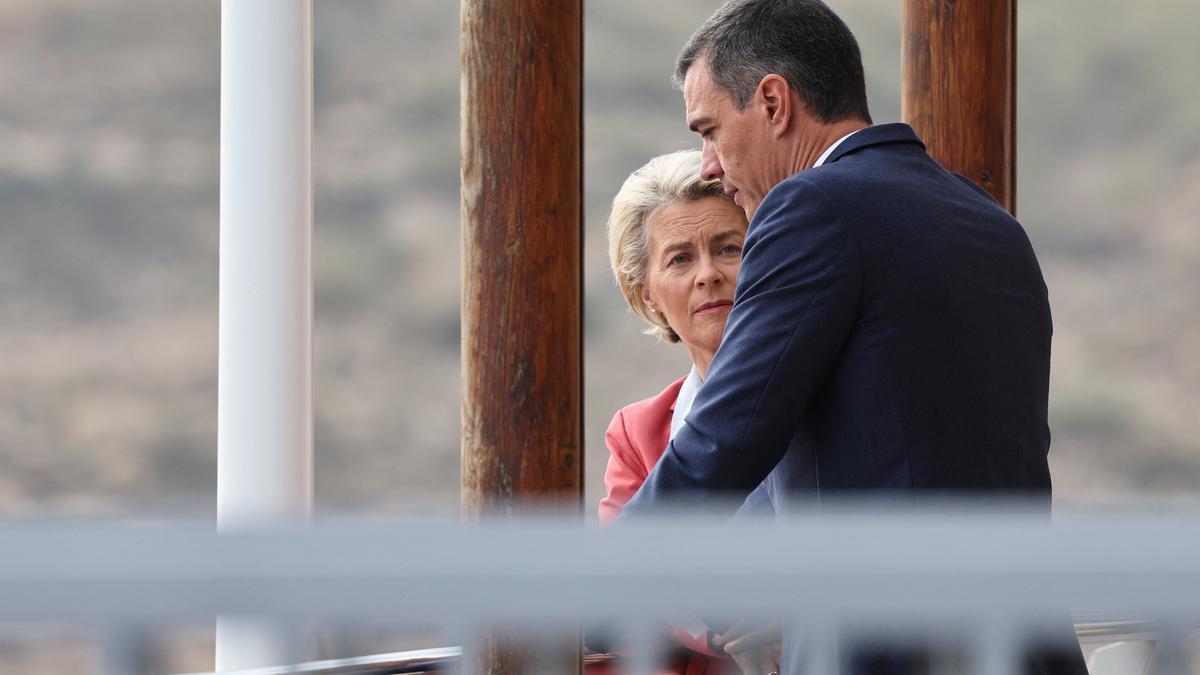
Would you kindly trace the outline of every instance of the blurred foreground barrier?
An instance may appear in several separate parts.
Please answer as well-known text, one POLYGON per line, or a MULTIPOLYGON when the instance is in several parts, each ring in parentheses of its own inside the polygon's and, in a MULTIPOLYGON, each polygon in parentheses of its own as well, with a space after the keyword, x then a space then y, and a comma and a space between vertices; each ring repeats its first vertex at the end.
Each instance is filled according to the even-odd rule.
MULTIPOLYGON (((217 534, 210 525, 10 524, 0 528, 0 620, 72 622, 101 626, 120 638, 112 649, 119 655, 137 627, 230 613, 271 618, 285 625, 316 616, 333 620, 419 619, 438 622, 466 634, 482 621, 504 623, 538 635, 575 622, 644 627, 652 617, 690 615, 708 617, 779 616, 809 627, 814 635, 911 637, 923 634, 949 634, 968 646, 967 661, 986 674, 1012 673, 1019 651, 1073 611, 1078 620, 1101 617, 1139 617, 1159 639, 1160 673, 1188 673, 1185 638, 1200 617, 1200 518, 1190 513, 1059 515, 1053 524, 1037 512, 958 507, 889 512, 826 508, 820 517, 789 522, 715 526, 696 517, 681 517, 599 532, 549 520, 476 526, 335 522, 294 529, 273 529, 217 534)), ((828 638, 816 648, 833 650, 828 638)))

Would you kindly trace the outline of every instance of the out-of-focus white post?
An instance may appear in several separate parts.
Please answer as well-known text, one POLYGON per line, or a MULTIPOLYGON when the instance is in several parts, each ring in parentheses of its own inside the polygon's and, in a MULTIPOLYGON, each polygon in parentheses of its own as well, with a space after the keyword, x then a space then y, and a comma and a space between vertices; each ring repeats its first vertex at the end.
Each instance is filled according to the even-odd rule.
MULTIPOLYGON (((221 0, 220 258, 218 452, 218 529, 227 530, 308 518, 312 503, 311 328, 312 317, 311 244, 312 0, 221 0)), ((287 640, 282 630, 254 617, 219 617, 217 629, 216 666, 220 671, 287 663, 287 640)))

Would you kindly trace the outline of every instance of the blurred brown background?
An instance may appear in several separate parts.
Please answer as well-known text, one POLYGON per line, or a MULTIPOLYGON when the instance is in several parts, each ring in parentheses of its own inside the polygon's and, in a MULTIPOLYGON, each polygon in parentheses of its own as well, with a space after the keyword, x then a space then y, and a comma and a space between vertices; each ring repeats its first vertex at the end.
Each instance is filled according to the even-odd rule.
MULTIPOLYGON (((219 71, 219 3, 177 0, 0 0, 0 518, 60 516, 212 517, 215 513, 219 71)), ((1050 288, 1056 326, 1051 399, 1052 466, 1059 504, 1150 503, 1195 499, 1200 478, 1200 167, 1199 6, 1189 0, 1022 2, 1019 17, 1018 215, 1032 237, 1050 288)), ((316 495, 318 515, 455 516, 458 502, 458 3, 447 0, 318 0, 315 4, 315 355, 316 495)), ((592 514, 603 490, 604 428, 617 407, 655 393, 688 368, 684 350, 645 337, 612 285, 603 239, 607 205, 625 176, 652 155, 697 145, 682 123, 682 100, 667 82, 675 53, 718 1, 594 0, 586 4, 586 344, 587 512, 592 514)), ((882 123, 899 117, 899 2, 832 0, 863 45, 873 116, 882 123)), ((13 629, 0 636, 0 659, 30 659, 20 672, 77 672, 29 655, 46 632, 13 629)), ((173 650, 165 669, 211 668, 203 636, 173 650)), ((374 643, 330 640, 319 656, 333 656, 374 643)), ((60 659, 72 640, 54 638, 60 659)))

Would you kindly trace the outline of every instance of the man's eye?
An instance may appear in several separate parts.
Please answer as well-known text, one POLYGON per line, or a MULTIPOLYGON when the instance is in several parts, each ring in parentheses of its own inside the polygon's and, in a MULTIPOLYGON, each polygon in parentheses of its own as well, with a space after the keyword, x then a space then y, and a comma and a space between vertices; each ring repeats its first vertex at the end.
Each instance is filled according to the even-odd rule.
POLYGON ((706 129, 702 131, 701 131, 700 135, 704 138, 710 138, 712 134, 712 129, 706 129))
POLYGON ((722 254, 726 254, 739 255, 741 252, 741 246, 733 244, 729 244, 721 249, 722 254))

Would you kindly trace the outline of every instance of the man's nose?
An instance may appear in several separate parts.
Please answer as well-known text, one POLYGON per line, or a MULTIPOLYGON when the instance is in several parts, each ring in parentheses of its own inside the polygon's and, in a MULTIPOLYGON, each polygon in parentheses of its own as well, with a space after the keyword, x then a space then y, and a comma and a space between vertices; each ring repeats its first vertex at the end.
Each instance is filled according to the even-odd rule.
POLYGON ((713 151, 710 144, 706 142, 702 151, 701 178, 704 180, 717 180, 723 177, 723 169, 715 151, 713 151))

